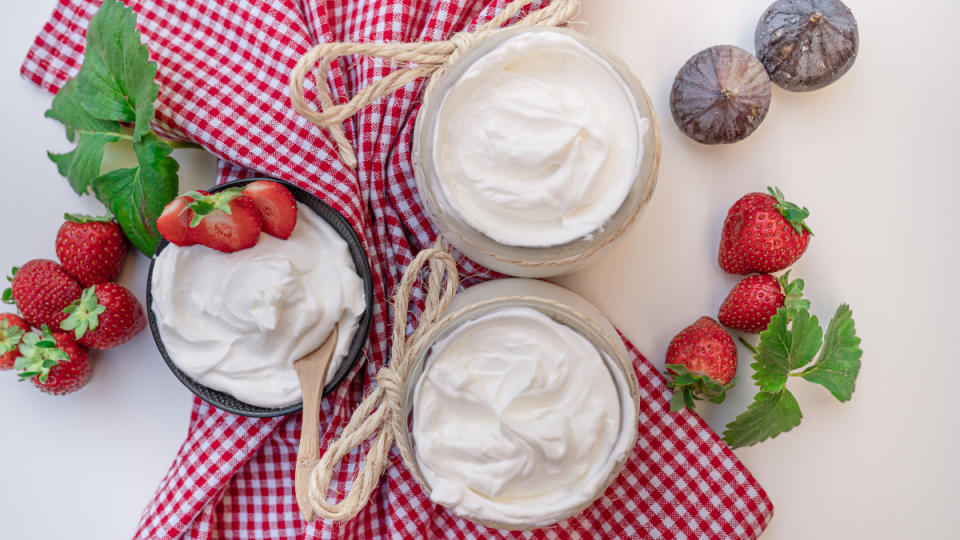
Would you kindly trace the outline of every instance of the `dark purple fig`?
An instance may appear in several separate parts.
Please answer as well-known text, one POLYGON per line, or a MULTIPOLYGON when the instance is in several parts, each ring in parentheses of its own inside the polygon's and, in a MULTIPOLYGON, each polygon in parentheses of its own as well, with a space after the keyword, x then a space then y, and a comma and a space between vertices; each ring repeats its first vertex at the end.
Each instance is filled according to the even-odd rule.
POLYGON ((726 45, 707 48, 693 56, 678 72, 671 91, 670 100, 673 117, 678 127, 689 137, 703 144, 722 144, 731 143, 744 139, 754 131, 764 119, 769 109, 771 94, 770 78, 760 62, 748 52, 738 47, 726 45))
POLYGON ((764 13, 757 26, 755 36, 757 55, 775 83, 787 90, 794 91, 812 91, 826 86, 837 80, 851 68, 857 56, 859 39, 857 23, 850 9, 839 0, 776 0, 764 13))

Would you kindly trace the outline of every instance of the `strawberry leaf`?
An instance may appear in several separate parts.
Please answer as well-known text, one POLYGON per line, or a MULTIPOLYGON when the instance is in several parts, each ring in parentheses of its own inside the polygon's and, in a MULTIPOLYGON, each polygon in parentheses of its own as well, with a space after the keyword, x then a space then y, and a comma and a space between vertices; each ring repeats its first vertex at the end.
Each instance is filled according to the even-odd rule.
POLYGON ((684 408, 695 410, 695 400, 707 399, 714 403, 722 403, 725 399, 725 392, 736 384, 738 378, 734 377, 731 381, 724 385, 704 375, 697 375, 690 372, 686 365, 679 364, 666 364, 667 370, 665 374, 669 379, 665 386, 674 390, 671 400, 671 412, 676 412, 684 408))
POLYGON ((99 315, 103 314, 106 310, 105 306, 101 305, 95 291, 96 287, 92 286, 84 290, 80 298, 62 311, 70 315, 61 322, 61 329, 65 331, 74 331, 76 340, 80 339, 89 331, 96 330, 99 325, 99 315))
POLYGON ((822 385, 842 403, 851 399, 861 364, 862 349, 860 347, 861 340, 857 337, 851 310, 847 304, 840 305, 828 326, 822 351, 815 364, 801 374, 804 379, 822 385))
POLYGON ((66 126, 68 140, 76 143, 75 150, 62 154, 48 153, 49 158, 56 164, 60 174, 66 178, 76 193, 80 195, 88 193, 91 181, 100 175, 101 164, 105 147, 108 143, 131 137, 123 133, 123 128, 119 123, 95 118, 83 109, 77 89, 76 79, 68 81, 58 92, 54 99, 50 110, 46 111, 45 116, 57 120, 66 126))
POLYGON ((753 445, 788 431, 800 424, 802 418, 802 414, 796 399, 788 389, 784 388, 775 393, 759 392, 755 397, 751 405, 732 422, 727 425, 723 435, 724 441, 732 448, 738 448, 753 445))
POLYGON ((25 332, 19 325, 12 324, 5 320, 0 320, 0 355, 6 354, 12 351, 17 350, 25 332))
POLYGON ((141 42, 141 34, 136 27, 137 19, 133 9, 116 0, 106 0, 90 20, 86 34, 87 40, 82 67, 76 78, 77 88, 82 106, 92 116, 103 120, 134 123, 133 141, 137 142, 150 131, 150 123, 155 115, 154 103, 158 96, 159 87, 154 81, 157 71, 157 65, 149 60, 149 50, 141 42))
POLYGON ((810 315, 807 310, 793 312, 782 307, 771 320, 766 330, 760 334, 760 339, 752 366, 755 372, 753 378, 762 391, 770 393, 779 392, 784 386, 791 371, 807 365, 820 348, 823 334, 816 317, 810 315))
POLYGON ((137 248, 147 256, 153 256, 160 238, 155 225, 166 205, 176 197, 178 189, 177 173, 179 166, 170 155, 172 147, 151 132, 133 145, 138 162, 137 167, 112 171, 95 179, 92 185, 97 198, 104 202, 115 217, 126 235, 137 248))
POLYGON ((791 225, 798 234, 802 234, 804 230, 812 234, 811 230, 804 221, 810 214, 809 210, 805 207, 801 207, 791 202, 785 200, 783 193, 778 187, 768 187, 768 192, 777 200, 775 207, 791 225))
POLYGON ((25 335, 20 344, 19 349, 22 356, 15 361, 15 368, 22 371, 19 376, 22 381, 38 375, 40 382, 46 382, 50 369, 60 362, 66 362, 70 360, 69 355, 57 346, 52 333, 48 327, 44 324, 41 334, 30 332, 25 335), (52 348, 48 345, 52 343, 52 348))

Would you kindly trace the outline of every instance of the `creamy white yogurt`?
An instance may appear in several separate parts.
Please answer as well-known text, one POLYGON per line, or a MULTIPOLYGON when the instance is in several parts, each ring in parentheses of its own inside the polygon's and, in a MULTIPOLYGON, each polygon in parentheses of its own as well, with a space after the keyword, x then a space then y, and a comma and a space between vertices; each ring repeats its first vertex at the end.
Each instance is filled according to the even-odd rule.
POLYGON ((628 396, 625 377, 611 371, 599 352, 584 336, 529 307, 505 307, 467 322, 434 345, 414 392, 413 435, 418 466, 431 489, 431 499, 470 519, 506 525, 539 526, 558 521, 599 496, 617 462, 627 454, 632 437, 622 424, 624 415, 620 396, 628 396))
POLYGON ((155 262, 152 279, 153 309, 165 348, 174 364, 199 383, 230 394, 251 405, 271 408, 295 404, 301 400, 301 388, 292 362, 312 351, 327 339, 335 323, 339 323, 337 344, 326 380, 330 381, 347 352, 365 306, 363 282, 356 272, 347 244, 333 228, 308 207, 299 204, 298 223, 287 241, 263 233, 255 247, 227 254, 201 246, 166 246, 155 262))
POLYGON ((439 109, 433 145, 434 159, 443 193, 452 208, 467 224, 503 245, 536 247, 559 245, 588 236, 602 228, 623 203, 639 171, 643 153, 643 138, 650 120, 640 117, 631 90, 607 60, 566 34, 546 31, 527 32, 508 39, 472 64, 445 95, 439 109))

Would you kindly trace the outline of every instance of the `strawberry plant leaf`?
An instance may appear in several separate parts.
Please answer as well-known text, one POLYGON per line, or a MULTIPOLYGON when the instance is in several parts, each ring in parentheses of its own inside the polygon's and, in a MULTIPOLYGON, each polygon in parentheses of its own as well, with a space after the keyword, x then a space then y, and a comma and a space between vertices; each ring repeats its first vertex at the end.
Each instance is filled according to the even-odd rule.
POLYGON ((109 223, 115 218, 109 212, 103 216, 93 216, 81 214, 64 213, 64 220, 75 223, 109 223))
POLYGON ((178 189, 177 173, 179 165, 170 155, 172 147, 150 132, 133 145, 138 163, 137 167, 112 171, 95 179, 92 184, 94 193, 112 212, 126 235, 139 250, 149 257, 155 252, 160 237, 156 227, 156 222, 166 205, 176 197, 178 189))
POLYGON ((842 403, 851 399, 861 364, 862 349, 860 347, 861 339, 857 338, 851 308, 846 304, 839 306, 827 329, 823 348, 816 362, 801 374, 804 379, 822 385, 842 403))
POLYGON ((732 422, 727 425, 723 435, 724 441, 732 448, 739 448, 753 445, 788 431, 799 425, 802 419, 802 414, 796 399, 788 389, 784 388, 776 393, 759 392, 755 397, 751 405, 732 422))
POLYGON ((45 116, 56 120, 65 125, 68 140, 76 143, 75 149, 67 153, 59 154, 48 152, 48 156, 57 166, 59 173, 66 178, 76 193, 82 195, 88 192, 91 181, 100 175, 101 166, 105 145, 130 136, 124 134, 120 123, 94 118, 82 108, 75 78, 68 81, 58 92, 45 116))
POLYGON ((157 64, 150 61, 148 48, 141 43, 141 32, 136 28, 137 18, 134 10, 115 0, 105 0, 90 21, 86 34, 87 40, 82 67, 76 78, 80 101, 84 109, 94 117, 105 120, 134 123, 133 140, 138 141, 151 130, 150 125, 155 113, 154 104, 158 96, 159 87, 154 81, 157 71, 157 64))
POLYGON ((823 332, 816 317, 810 315, 807 310, 791 311, 782 307, 771 320, 766 330, 760 334, 760 339, 752 366, 755 371, 753 377, 757 386, 764 392, 772 393, 780 391, 784 386, 791 371, 806 365, 812 360, 822 344, 823 332))
POLYGON ((158 138, 151 130, 159 87, 154 81, 158 65, 149 60, 149 50, 141 42, 141 35, 136 26, 137 18, 133 10, 116 0, 105 0, 92 18, 87 31, 84 61, 78 74, 61 88, 46 115, 65 124, 68 140, 77 144, 74 150, 63 154, 48 153, 50 158, 79 195, 92 192, 114 215, 126 235, 138 249, 149 256, 153 254, 159 239, 155 223, 165 205, 176 197, 178 164, 171 156, 172 146, 158 138), (137 159, 137 167, 100 174, 106 144, 122 140, 131 142, 137 159))

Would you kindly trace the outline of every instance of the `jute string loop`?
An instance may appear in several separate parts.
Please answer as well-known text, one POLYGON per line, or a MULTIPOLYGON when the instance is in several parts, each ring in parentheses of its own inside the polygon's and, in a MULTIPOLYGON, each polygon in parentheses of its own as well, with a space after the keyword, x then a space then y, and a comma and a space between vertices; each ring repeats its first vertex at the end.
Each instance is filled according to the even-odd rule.
MULTIPOLYGON (((323 43, 315 46, 300 59, 290 76, 290 98, 294 110, 315 124, 327 128, 337 146, 341 158, 348 167, 355 170, 357 163, 356 154, 341 124, 364 107, 419 78, 429 77, 424 96, 429 96, 437 81, 447 68, 477 41, 503 29, 503 25, 534 0, 513 0, 490 20, 471 32, 460 32, 443 41, 427 42, 400 42, 378 43, 341 42, 323 43), (327 87, 327 80, 330 66, 339 56, 360 55, 378 57, 408 64, 363 88, 345 103, 335 105, 327 87), (315 86, 320 106, 316 109, 304 98, 304 83, 307 75, 316 65, 315 86)), ((581 0, 553 0, 550 4, 525 16, 512 26, 555 26, 565 23, 577 13, 581 0)))
MULTIPOLYGON (((388 463, 389 453, 394 442, 407 428, 402 412, 404 384, 416 355, 426 344, 428 331, 438 322, 457 290, 459 280, 455 259, 438 244, 420 252, 406 270, 394 296, 394 309, 392 359, 389 367, 382 367, 376 375, 377 385, 363 400, 338 438, 330 444, 312 472, 308 494, 309 503, 316 514, 323 518, 342 521, 353 518, 360 512, 379 483, 382 474, 388 463), (335 466, 355 448, 373 437, 370 447, 350 489, 343 500, 334 504, 327 501, 331 480, 335 466), (425 306, 416 329, 407 338, 406 331, 410 298, 424 267, 428 263, 430 272, 427 283, 425 306)), ((406 447, 399 446, 404 462, 411 463, 414 458, 406 447)))

